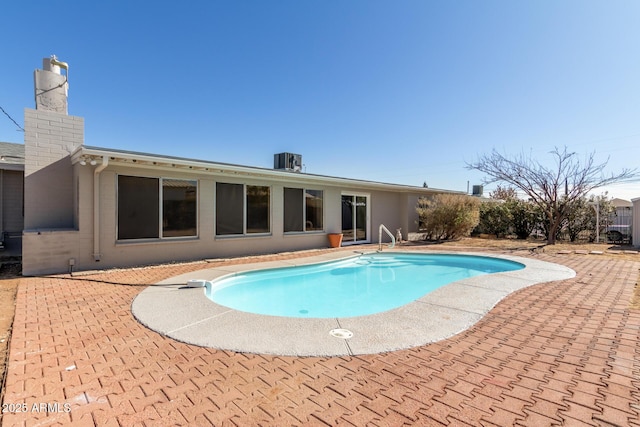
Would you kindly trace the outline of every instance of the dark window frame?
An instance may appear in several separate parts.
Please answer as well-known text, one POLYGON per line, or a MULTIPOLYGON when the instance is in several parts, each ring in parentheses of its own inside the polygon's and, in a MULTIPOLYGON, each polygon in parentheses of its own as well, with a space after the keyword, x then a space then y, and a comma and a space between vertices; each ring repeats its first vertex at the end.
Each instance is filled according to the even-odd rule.
POLYGON ((317 233, 324 232, 324 190, 320 190, 308 188, 290 187, 284 187, 283 194, 283 230, 285 234, 304 233, 317 233), (319 225, 311 223, 309 212, 313 207, 308 204, 309 196, 316 196, 320 193, 320 212, 319 216, 321 224, 319 225), (310 223, 313 227, 308 227, 310 223))
MULTIPOLYGON (((163 239, 182 238, 198 237, 198 184, 197 180, 192 180, 176 178, 161 178, 161 215, 162 227, 161 231, 163 239), (184 198, 175 198, 171 197, 172 188, 181 188, 181 183, 184 188, 184 198)), ((174 195, 182 196, 181 191, 173 191, 174 195)))
POLYGON ((215 193, 215 208, 214 233, 216 238, 267 236, 272 234, 272 186, 241 183, 220 182, 216 182, 215 193), (260 208, 260 195, 251 191, 253 189, 266 189, 266 199, 261 201, 267 206, 262 206, 263 214, 256 213, 260 208), (231 199, 223 200, 225 195, 231 195, 231 199), (229 206, 228 210, 224 212, 225 206, 229 206), (241 193, 237 191, 241 186, 241 193))
POLYGON ((199 184, 198 180, 179 178, 152 177, 146 176, 118 174, 116 178, 116 241, 121 242, 135 241, 189 239, 198 238, 199 222, 199 184), (189 230, 193 229, 195 233, 170 235, 177 232, 166 230, 165 221, 170 214, 167 210, 168 206, 165 202, 165 182, 180 181, 191 183, 195 190, 193 202, 195 203, 190 212, 194 217, 189 220, 191 226, 189 230), (138 188, 126 188, 127 180, 131 184, 138 183, 138 188), (125 222, 129 218, 140 215, 142 216, 127 224, 125 222), (130 206, 124 206, 127 202, 130 206))

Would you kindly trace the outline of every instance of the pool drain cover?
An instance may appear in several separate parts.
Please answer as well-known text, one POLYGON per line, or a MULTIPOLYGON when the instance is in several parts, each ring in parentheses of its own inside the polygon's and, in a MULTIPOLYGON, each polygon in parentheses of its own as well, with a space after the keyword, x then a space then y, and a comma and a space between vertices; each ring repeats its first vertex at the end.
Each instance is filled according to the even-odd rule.
POLYGON ((334 337, 338 338, 347 339, 351 338, 353 336, 353 332, 350 331, 346 329, 333 329, 328 333, 334 337))

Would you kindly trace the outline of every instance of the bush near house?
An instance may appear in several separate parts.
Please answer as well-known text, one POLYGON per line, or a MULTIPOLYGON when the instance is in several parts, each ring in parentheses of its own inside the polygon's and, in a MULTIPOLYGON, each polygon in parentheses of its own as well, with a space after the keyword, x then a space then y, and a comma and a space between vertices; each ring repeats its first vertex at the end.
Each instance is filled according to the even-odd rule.
POLYGON ((498 185, 495 191, 491 192, 489 200, 483 200, 480 209, 480 221, 477 227, 473 230, 473 234, 489 234, 494 235, 499 238, 514 234, 519 239, 527 239, 531 234, 535 228, 541 221, 541 215, 538 211, 533 203, 519 199, 516 190, 511 187, 503 187, 498 185))
POLYGON ((474 229, 472 234, 486 234, 493 235, 499 238, 515 235, 517 239, 527 239, 536 227, 542 223, 541 214, 536 209, 535 205, 529 202, 517 199, 509 199, 507 200, 497 200, 483 201, 480 207, 480 217, 478 226, 474 229))
POLYGON ((426 234, 426 239, 439 241, 455 239, 470 235, 471 231, 475 228, 479 221, 479 211, 480 201, 476 198, 470 196, 460 195, 441 194, 430 198, 420 198, 418 203, 417 212, 418 212, 422 231, 426 234))
POLYGON ((481 203, 479 210, 479 222, 476 228, 473 230, 474 234, 488 234, 496 236, 498 238, 502 238, 509 234, 511 230, 513 222, 513 215, 508 205, 504 201, 498 200, 492 200, 481 203))
POLYGON ((530 202, 518 199, 511 199, 506 202, 512 216, 512 230, 518 239, 527 239, 532 233, 540 219, 540 215, 535 206, 530 202))

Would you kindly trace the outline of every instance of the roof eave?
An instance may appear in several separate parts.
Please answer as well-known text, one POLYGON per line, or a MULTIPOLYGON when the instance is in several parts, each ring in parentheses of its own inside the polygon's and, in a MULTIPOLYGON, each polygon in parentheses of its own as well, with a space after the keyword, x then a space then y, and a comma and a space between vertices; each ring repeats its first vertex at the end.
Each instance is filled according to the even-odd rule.
POLYGON ((347 186, 351 188, 362 188, 417 193, 425 195, 439 193, 466 194, 465 192, 420 187, 328 176, 270 169, 183 158, 101 148, 99 147, 81 146, 71 154, 72 163, 79 163, 83 158, 98 160, 104 156, 108 157, 111 165, 118 163, 123 163, 130 167, 161 169, 182 169, 197 173, 216 175, 231 175, 273 179, 279 181, 290 181, 294 179, 301 182, 314 183, 320 183, 338 186, 347 186))

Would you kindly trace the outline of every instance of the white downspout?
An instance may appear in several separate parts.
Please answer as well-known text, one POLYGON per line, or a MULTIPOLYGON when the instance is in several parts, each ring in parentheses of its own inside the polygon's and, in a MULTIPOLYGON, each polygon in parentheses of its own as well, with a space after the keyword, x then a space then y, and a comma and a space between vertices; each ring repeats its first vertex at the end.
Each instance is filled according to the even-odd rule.
POLYGON ((93 240, 94 244, 93 255, 94 261, 98 262, 101 260, 100 247, 100 190, 99 192, 100 184, 99 174, 108 166, 109 158, 106 156, 102 156, 102 164, 96 167, 94 171, 94 177, 93 182, 94 186, 93 197, 94 195, 93 206, 94 221, 93 230, 93 240))

